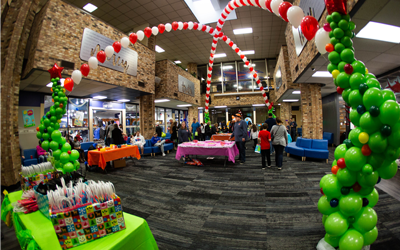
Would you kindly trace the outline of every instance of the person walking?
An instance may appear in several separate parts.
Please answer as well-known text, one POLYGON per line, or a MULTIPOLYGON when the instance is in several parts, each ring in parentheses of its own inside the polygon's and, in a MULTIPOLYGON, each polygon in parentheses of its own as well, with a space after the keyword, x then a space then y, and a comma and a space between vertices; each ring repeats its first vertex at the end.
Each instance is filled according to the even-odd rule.
POLYGON ((162 138, 158 136, 159 135, 155 132, 153 135, 152 139, 151 137, 151 142, 152 146, 156 146, 160 148, 163 156, 165 156, 164 149, 165 140, 162 140, 162 138))
POLYGON ((257 144, 258 138, 258 136, 259 132, 258 132, 256 124, 253 124, 251 130, 251 139, 252 139, 254 143, 253 145, 253 149, 255 149, 257 144))
POLYGON ((178 138, 179 144, 183 143, 184 142, 189 142, 187 141, 191 140, 191 133, 187 127, 186 129, 186 123, 182 123, 181 126, 181 127, 178 132, 178 138))
POLYGON ((174 147, 175 151, 176 150, 177 140, 178 139, 177 132, 177 123, 176 121, 172 123, 170 130, 171 137, 171 141, 173 141, 174 147))
POLYGON ((244 164, 246 160, 245 151, 245 144, 248 137, 247 129, 247 125, 245 121, 241 120, 241 116, 238 112, 238 114, 236 114, 236 120, 233 131, 230 138, 235 138, 236 146, 238 147, 239 153, 239 160, 240 164, 244 164))
POLYGON ((191 127, 191 131, 194 136, 194 139, 198 140, 199 138, 199 133, 198 129, 200 126, 200 125, 197 121, 196 123, 196 119, 194 117, 193 120, 191 127))
POLYGON ((262 130, 259 132, 258 137, 258 141, 260 144, 261 149, 262 165, 262 169, 265 169, 266 164, 265 163, 265 157, 267 157, 267 161, 269 169, 271 166, 270 147, 271 136, 270 132, 268 130, 268 124, 266 123, 265 122, 262 126, 262 130))
POLYGON ((286 129, 284 125, 282 125, 282 121, 281 119, 277 117, 276 119, 277 125, 274 126, 271 130, 271 135, 273 138, 272 145, 274 145, 276 153, 275 154, 275 158, 276 166, 278 167, 278 171, 282 169, 283 156, 283 152, 284 148, 288 145, 288 140, 287 133, 286 129))
POLYGON ((204 139, 209 140, 210 140, 211 136, 212 136, 211 127, 211 123, 209 120, 208 122, 205 126, 205 134, 206 138, 204 139))
POLYGON ((146 142, 145 138, 141 135, 139 131, 137 131, 135 137, 133 138, 132 145, 135 145, 141 148, 141 152, 143 155, 144 150, 144 146, 146 143, 146 142))
MULTIPOLYGON (((268 116, 270 118, 266 119, 265 123, 269 124, 268 125, 268 130, 270 133, 272 128, 275 124, 276 126, 276 121, 273 117, 273 114, 271 113, 269 113, 268 116)), ((270 149, 271 156, 273 152, 274 154, 274 148, 271 142, 270 149)))
POLYGON ((292 138, 292 141, 296 141, 296 134, 297 124, 294 118, 292 116, 290 124, 291 131, 290 129, 290 134, 292 138))

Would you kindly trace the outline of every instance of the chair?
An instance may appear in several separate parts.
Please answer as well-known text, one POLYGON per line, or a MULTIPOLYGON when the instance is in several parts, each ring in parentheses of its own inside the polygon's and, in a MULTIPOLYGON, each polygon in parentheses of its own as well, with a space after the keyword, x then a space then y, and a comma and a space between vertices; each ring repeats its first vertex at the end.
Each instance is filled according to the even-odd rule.
POLYGON ((22 165, 24 166, 28 166, 38 164, 38 159, 37 150, 35 149, 26 149, 24 150, 23 151, 23 155, 25 158, 24 160, 23 158, 22 165), (32 155, 32 160, 31 158, 32 155))
POLYGON ((143 151, 145 152, 141 152, 141 147, 139 147, 139 150, 141 154, 146 154, 150 153, 152 156, 152 151, 151 140, 146 140, 146 142, 143 148, 143 151))
POLYGON ((93 142, 84 142, 79 145, 81 145, 81 149, 84 150, 84 153, 87 160, 87 156, 88 150, 90 147, 91 146, 95 143, 93 142))
POLYGON ((328 144, 328 140, 313 139, 312 142, 311 148, 305 148, 304 151, 305 156, 304 158, 308 157, 320 159, 326 159, 327 164, 328 162, 329 155, 328 144))
POLYGON ((302 128, 298 128, 297 131, 298 136, 300 136, 301 138, 302 134, 302 128))
POLYGON ((333 142, 333 138, 334 134, 329 132, 323 132, 323 139, 328 141, 328 144, 334 146, 333 142))

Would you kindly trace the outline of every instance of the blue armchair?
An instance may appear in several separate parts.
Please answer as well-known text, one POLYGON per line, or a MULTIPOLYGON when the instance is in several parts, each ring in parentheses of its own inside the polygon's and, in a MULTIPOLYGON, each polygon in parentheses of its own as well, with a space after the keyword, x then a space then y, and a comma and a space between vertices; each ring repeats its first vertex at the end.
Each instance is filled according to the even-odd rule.
POLYGON ((330 145, 334 146, 333 143, 333 138, 334 134, 329 132, 323 132, 323 139, 328 141, 328 145, 330 145))
POLYGON ((24 166, 28 166, 38 164, 38 159, 37 150, 35 149, 26 149, 24 150, 23 151, 23 155, 25 158, 26 159, 22 159, 22 165, 24 166), (31 156, 33 157, 31 160, 31 156))
POLYGON ((93 142, 83 142, 85 143, 81 143, 81 149, 84 150, 85 157, 87 158, 87 154, 89 147, 93 145, 95 143, 93 142))

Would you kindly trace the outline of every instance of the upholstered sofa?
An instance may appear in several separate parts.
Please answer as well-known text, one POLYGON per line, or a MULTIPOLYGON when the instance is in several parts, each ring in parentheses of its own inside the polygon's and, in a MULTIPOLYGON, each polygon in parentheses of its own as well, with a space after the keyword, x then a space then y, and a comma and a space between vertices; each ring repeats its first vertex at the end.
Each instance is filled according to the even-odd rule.
POLYGON ((302 157, 302 161, 305 161, 307 157, 311 158, 322 159, 326 159, 326 162, 328 162, 329 155, 328 144, 328 140, 312 139, 307 139, 299 137, 298 137, 296 142, 289 143, 285 150, 288 156, 290 156, 290 154, 300 156, 302 157))

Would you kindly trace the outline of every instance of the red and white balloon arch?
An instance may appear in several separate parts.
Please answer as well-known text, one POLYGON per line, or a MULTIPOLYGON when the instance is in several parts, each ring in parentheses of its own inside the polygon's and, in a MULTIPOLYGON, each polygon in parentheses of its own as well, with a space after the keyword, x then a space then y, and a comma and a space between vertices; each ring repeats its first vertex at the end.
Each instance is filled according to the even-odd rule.
MULTIPOLYGON (((153 36, 174 30, 196 30, 206 32, 213 36, 207 73, 207 83, 205 105, 205 112, 208 113, 212 71, 218 40, 221 39, 229 45, 249 68, 250 73, 254 78, 260 89, 268 109, 272 109, 273 103, 270 103, 256 71, 249 65, 249 62, 238 46, 228 37, 222 31, 223 25, 231 12, 237 8, 245 6, 251 6, 263 9, 275 14, 283 19, 284 21, 289 22, 296 28, 300 26, 303 34, 307 40, 312 40, 317 33, 316 42, 317 48, 322 54, 326 52, 324 47, 329 36, 328 29, 323 28, 319 29, 318 21, 312 16, 305 16, 301 8, 290 3, 282 0, 231 0, 222 12, 215 28, 207 25, 199 24, 195 22, 174 22, 165 24, 160 24, 151 28, 147 27, 142 31, 140 30, 135 33, 131 33, 129 37, 124 37, 108 46, 103 50, 98 51, 97 55, 89 58, 88 63, 83 64, 80 69, 73 71, 71 77, 74 83, 79 84, 83 76, 88 76, 91 69, 96 69, 99 62, 104 63, 106 59, 111 59, 114 53, 119 53, 121 47, 128 48, 128 46, 144 39, 144 36, 148 37, 153 36)), ((70 84, 67 90, 72 92, 73 84, 70 84)))

